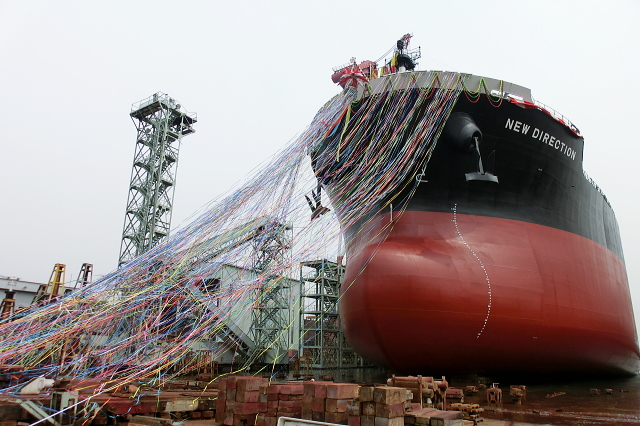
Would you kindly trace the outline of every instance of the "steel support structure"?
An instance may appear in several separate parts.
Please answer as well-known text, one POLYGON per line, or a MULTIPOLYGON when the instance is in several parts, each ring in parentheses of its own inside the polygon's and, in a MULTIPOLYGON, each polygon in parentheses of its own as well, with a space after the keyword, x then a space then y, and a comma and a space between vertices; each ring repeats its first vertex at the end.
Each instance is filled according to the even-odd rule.
POLYGON ((78 289, 84 287, 92 282, 92 278, 93 264, 85 263, 82 265, 75 284, 74 289, 78 289))
POLYGON ((353 367, 357 366, 359 357, 347 343, 341 328, 338 306, 340 286, 344 275, 344 268, 342 264, 322 259, 317 260, 301 262, 300 274, 301 288, 301 297, 299 355, 308 364, 313 368, 319 369, 353 367))
POLYGON ((55 300, 70 291, 70 289, 65 290, 66 276, 66 264, 55 264, 50 277, 48 284, 44 285, 40 285, 38 290, 32 302, 34 304, 41 302, 47 304, 54 300, 55 300))
POLYGON ((177 102, 164 93, 158 92, 147 99, 133 104, 130 115, 137 129, 137 136, 120 252, 118 263, 119 267, 144 253, 169 234, 180 144, 182 137, 195 132, 192 126, 197 120, 196 114, 185 112, 177 102))
POLYGON ((252 240, 254 258, 253 267, 258 281, 255 307, 252 312, 252 323, 250 337, 254 344, 253 349, 248 357, 247 364, 262 364, 267 362, 286 363, 286 350, 290 348, 289 334, 288 330, 291 322, 290 303, 291 290, 289 286, 290 280, 278 273, 273 273, 289 263, 292 234, 292 228, 287 225, 274 221, 261 227, 259 236, 252 240))

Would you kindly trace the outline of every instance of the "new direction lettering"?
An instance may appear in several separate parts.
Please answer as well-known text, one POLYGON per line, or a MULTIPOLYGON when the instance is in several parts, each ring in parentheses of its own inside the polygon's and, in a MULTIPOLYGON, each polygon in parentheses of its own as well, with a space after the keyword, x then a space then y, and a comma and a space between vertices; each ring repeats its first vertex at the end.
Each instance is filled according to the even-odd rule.
POLYGON ((507 121, 505 127, 517 132, 519 132, 526 135, 528 132, 530 128, 530 126, 519 121, 513 120, 507 118, 507 121))
MULTIPOLYGON (((531 137, 538 140, 547 145, 559 151, 574 161, 576 156, 576 151, 563 142, 559 139, 535 127, 532 132, 531 137)), ((531 127, 531 126, 513 119, 507 118, 505 125, 505 128, 512 130, 512 131, 527 135, 531 127)))

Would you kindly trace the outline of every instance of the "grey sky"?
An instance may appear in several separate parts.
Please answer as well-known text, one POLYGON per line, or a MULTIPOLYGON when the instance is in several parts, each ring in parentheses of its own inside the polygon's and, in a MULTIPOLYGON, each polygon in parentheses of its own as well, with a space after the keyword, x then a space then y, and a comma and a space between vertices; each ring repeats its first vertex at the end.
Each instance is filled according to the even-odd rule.
POLYGON ((406 32, 415 34, 411 46, 422 46, 423 57, 418 68, 467 72, 505 80, 530 88, 534 97, 572 119, 585 137, 584 167, 609 198, 619 222, 636 313, 640 307, 640 237, 637 168, 640 150, 637 139, 638 105, 633 90, 640 71, 638 52, 640 7, 638 2, 530 1, 452 1, 446 2, 312 1, 178 2, 158 1, 0 1, 0 143, 2 153, 0 274, 46 282, 55 263, 64 263, 74 279, 83 262, 93 263, 97 275, 116 268, 136 133, 128 115, 131 104, 162 90, 199 115, 195 134, 184 139, 177 178, 173 223, 175 227, 195 210, 237 182, 301 131, 321 106, 340 89, 330 81, 331 68, 352 58, 376 60, 406 32))

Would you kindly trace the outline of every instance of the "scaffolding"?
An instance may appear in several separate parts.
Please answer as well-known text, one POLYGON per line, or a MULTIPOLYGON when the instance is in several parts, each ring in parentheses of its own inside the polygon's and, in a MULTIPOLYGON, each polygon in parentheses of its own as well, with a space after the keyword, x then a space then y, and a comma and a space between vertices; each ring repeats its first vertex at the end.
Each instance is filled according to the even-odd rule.
POLYGON ((342 264, 323 259, 301 262, 300 274, 302 310, 301 308, 299 351, 302 363, 316 369, 322 369, 356 367, 359 363, 359 358, 347 342, 341 327, 338 306, 340 285, 344 274, 344 268, 342 264))
POLYGON ((253 347, 248 356, 247 364, 262 364, 266 362, 287 362, 284 356, 290 345, 288 330, 290 326, 291 317, 290 310, 290 280, 281 275, 269 274, 269 270, 278 269, 278 266, 287 264, 290 253, 292 226, 273 221, 261 227, 259 236, 252 240, 254 259, 253 268, 259 281, 256 304, 252 312, 252 322, 250 337, 253 343, 253 347))
POLYGON ((137 137, 119 258, 118 267, 139 256, 148 250, 169 234, 180 144, 182 137, 195 132, 192 126, 197 120, 196 114, 183 111, 177 102, 164 93, 158 92, 147 99, 133 104, 130 114, 137 129, 137 137))

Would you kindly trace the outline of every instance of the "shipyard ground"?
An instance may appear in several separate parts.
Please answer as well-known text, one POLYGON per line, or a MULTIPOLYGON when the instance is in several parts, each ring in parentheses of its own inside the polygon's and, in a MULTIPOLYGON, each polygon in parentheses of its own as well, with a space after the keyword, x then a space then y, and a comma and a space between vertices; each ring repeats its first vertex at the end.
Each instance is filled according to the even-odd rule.
MULTIPOLYGON (((487 404, 487 391, 481 388, 476 395, 465 395, 463 403, 478 404, 484 409, 479 424, 487 426, 528 425, 564 425, 568 426, 640 424, 640 377, 576 381, 550 380, 540 383, 513 382, 503 379, 499 386, 503 391, 503 401, 499 404, 487 404), (519 401, 513 401, 509 395, 509 385, 526 385, 526 396, 519 401)), ((217 390, 200 390, 186 389, 164 390, 154 395, 150 394, 136 400, 127 395, 118 393, 101 395, 92 399, 100 405, 105 404, 110 412, 119 414, 118 418, 104 418, 92 424, 125 426, 129 423, 136 425, 136 415, 125 415, 135 405, 134 414, 152 415, 155 410, 159 420, 163 417, 190 426, 224 426, 213 419, 217 390), (193 406, 194 397, 200 401, 193 406)), ((24 416, 12 418, 11 413, 21 409, 0 396, 0 426, 16 426, 32 424, 24 416)), ((485 384, 491 386, 490 381, 452 379, 449 384, 453 387, 462 388, 469 385, 485 384)), ((46 406, 50 395, 42 395, 27 399, 46 406)), ((346 380, 336 377, 336 382, 383 383, 383 380, 346 380)), ((354 373, 347 371, 346 377, 354 373)), ((317 374, 316 380, 323 378, 317 374)))
MULTIPOLYGON (((509 421, 488 419, 484 419, 480 424, 484 426, 539 426, 538 424, 517 422, 509 421)), ((189 420, 184 422, 185 426, 222 426, 214 421, 204 420, 189 420)))

